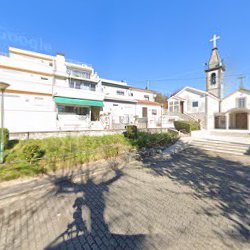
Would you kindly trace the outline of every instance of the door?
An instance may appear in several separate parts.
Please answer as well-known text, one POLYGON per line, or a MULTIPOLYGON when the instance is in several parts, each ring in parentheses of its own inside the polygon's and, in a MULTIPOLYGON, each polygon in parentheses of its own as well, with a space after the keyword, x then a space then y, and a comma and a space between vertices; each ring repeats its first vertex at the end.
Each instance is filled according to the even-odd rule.
POLYGON ((184 101, 181 101, 180 104, 180 111, 183 115, 184 111, 184 101))
POLYGON ((143 118, 147 118, 148 116, 148 111, 146 107, 143 107, 142 110, 142 116, 143 118))
POLYGON ((247 113, 237 113, 236 116, 236 129, 248 129, 247 113))

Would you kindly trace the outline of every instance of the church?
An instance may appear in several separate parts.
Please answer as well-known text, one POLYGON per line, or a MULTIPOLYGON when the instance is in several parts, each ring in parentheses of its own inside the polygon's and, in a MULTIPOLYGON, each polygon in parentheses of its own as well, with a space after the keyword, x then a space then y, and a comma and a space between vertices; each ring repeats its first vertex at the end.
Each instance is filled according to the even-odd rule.
POLYGON ((189 120, 199 120, 201 124, 202 128, 209 130, 219 129, 224 130, 250 130, 250 91, 244 88, 243 84, 235 91, 224 97, 223 80, 225 70, 225 66, 219 55, 216 41, 221 37, 214 35, 210 41, 214 42, 210 58, 206 66, 205 72, 206 76, 206 91, 187 86, 171 96, 168 100, 168 114, 176 119, 189 120))

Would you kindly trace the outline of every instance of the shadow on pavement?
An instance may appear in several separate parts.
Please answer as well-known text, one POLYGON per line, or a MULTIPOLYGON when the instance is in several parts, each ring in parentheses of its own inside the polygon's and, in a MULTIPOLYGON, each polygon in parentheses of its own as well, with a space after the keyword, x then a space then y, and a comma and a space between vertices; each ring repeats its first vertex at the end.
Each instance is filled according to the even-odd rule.
POLYGON ((87 181, 81 181, 77 183, 69 179, 67 182, 61 182, 57 183, 57 194, 77 193, 81 193, 81 197, 76 198, 73 205, 74 212, 72 221, 68 225, 65 231, 60 235, 48 246, 44 249, 126 249, 141 249, 144 244, 145 239, 145 235, 141 234, 131 235, 124 235, 114 234, 109 231, 109 228, 104 218, 105 204, 105 199, 104 194, 109 191, 109 187, 123 176, 123 172, 117 169, 114 171, 115 175, 111 179, 97 183, 87 175, 87 181), (87 228, 85 219, 83 217, 82 210, 85 206, 90 212, 90 230, 87 228))
MULTIPOLYGON (((234 226, 234 231, 226 232, 228 235, 237 239, 246 241, 250 239, 250 160, 244 164, 239 162, 221 157, 208 154, 196 148, 194 149, 188 149, 179 154, 174 155, 171 159, 166 160, 159 158, 158 159, 152 158, 144 159, 145 166, 151 169, 155 175, 166 176, 181 184, 187 185, 196 191, 196 195, 200 198, 210 198, 217 201, 217 207, 222 215, 232 221, 234 226)), ((205 211, 203 212, 210 216, 214 216, 212 211, 205 211)))

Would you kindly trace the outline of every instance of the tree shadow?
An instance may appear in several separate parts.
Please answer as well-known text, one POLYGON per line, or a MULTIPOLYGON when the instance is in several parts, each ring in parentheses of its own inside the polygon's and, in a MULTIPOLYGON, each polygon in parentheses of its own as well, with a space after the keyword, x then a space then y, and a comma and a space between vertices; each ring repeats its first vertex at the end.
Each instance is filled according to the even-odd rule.
MULTIPOLYGON (((234 230, 225 232, 229 236, 239 240, 248 241, 250 238, 250 159, 245 160, 246 163, 228 159, 214 155, 212 155, 196 148, 183 150, 182 153, 174 155, 168 160, 161 158, 150 158, 144 159, 144 165, 152 170, 155 175, 166 176, 179 183, 189 186, 196 191, 195 195, 200 198, 208 198, 216 200, 216 206, 219 210, 221 215, 233 222, 234 230)), ((210 216, 214 216, 211 211, 205 211, 203 212, 210 216)))
POLYGON ((113 177, 107 180, 103 180, 99 183, 97 183, 87 175, 85 182, 83 180, 76 182, 70 178, 66 181, 56 183, 57 187, 57 195, 75 193, 80 193, 81 197, 76 198, 73 205, 74 212, 73 213, 73 220, 68 225, 65 231, 61 234, 52 242, 45 249, 100 249, 140 249, 145 246, 145 241, 146 237, 144 234, 128 235, 115 234, 110 232, 108 225, 105 221, 104 214, 106 206, 105 201, 105 195, 109 190, 110 186, 124 175, 122 171, 115 168, 113 177), (87 226, 89 225, 83 216, 83 209, 88 209, 90 215, 89 216, 90 228, 87 226))

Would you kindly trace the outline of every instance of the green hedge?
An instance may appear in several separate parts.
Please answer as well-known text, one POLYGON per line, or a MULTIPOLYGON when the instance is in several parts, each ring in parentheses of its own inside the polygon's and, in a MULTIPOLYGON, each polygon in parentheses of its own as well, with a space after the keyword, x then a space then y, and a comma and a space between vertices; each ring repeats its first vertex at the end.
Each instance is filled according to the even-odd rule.
POLYGON ((188 133, 190 133, 192 131, 201 129, 200 128, 200 124, 198 122, 192 121, 176 121, 175 120, 174 125, 176 129, 176 130, 181 131, 188 133))
POLYGON ((132 145, 138 147, 136 148, 148 147, 146 148, 161 146, 165 146, 170 143, 171 143, 176 139, 176 135, 175 135, 171 133, 152 133, 142 132, 138 132, 137 134, 137 138, 135 139, 130 140, 130 141, 132 145))
POLYGON ((132 139, 136 139, 137 137, 137 131, 138 133, 137 128, 137 126, 133 125, 127 125, 126 127, 126 131, 125 135, 129 138, 132 139))
MULTIPOLYGON (((7 148, 9 141, 9 133, 8 129, 4 128, 3 127, 3 131, 4 135, 3 133, 4 143, 4 148, 7 148)), ((0 127, 0 139, 2 134, 2 129, 0 127)))

